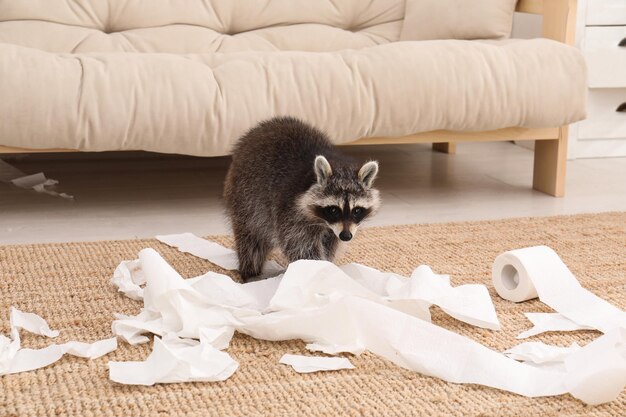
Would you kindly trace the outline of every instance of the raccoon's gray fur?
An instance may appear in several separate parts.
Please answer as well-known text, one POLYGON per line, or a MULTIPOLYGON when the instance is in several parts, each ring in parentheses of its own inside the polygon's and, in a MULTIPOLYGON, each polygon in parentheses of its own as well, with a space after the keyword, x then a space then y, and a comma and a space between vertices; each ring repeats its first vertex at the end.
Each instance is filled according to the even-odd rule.
POLYGON ((301 259, 333 260, 341 241, 350 241, 362 221, 376 212, 380 204, 379 194, 372 184, 378 172, 378 162, 370 161, 361 166, 339 153, 323 132, 292 117, 280 117, 263 122, 246 133, 234 147, 232 163, 226 178, 224 196, 234 232, 242 279, 246 281, 258 276, 269 252, 278 247, 291 262, 301 259))

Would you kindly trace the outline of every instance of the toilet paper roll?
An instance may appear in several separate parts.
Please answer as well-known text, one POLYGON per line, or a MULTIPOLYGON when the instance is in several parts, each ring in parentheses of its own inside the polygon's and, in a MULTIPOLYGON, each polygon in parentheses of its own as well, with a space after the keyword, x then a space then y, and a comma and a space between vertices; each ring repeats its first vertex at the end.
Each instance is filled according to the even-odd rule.
POLYGON ((626 326, 626 315, 623 311, 585 289, 581 286, 572 273, 555 252, 547 246, 537 246, 509 251, 500 255, 495 259, 492 270, 493 284, 497 292, 502 298, 519 303, 539 296, 540 300, 578 325, 590 327, 605 332, 612 329, 626 326))
POLYGON ((511 251, 500 254, 494 261, 492 269, 492 274, 493 284, 499 296, 507 300, 515 302, 522 302, 538 297, 538 294, 525 263, 533 263, 533 258, 525 251, 532 248, 511 251))

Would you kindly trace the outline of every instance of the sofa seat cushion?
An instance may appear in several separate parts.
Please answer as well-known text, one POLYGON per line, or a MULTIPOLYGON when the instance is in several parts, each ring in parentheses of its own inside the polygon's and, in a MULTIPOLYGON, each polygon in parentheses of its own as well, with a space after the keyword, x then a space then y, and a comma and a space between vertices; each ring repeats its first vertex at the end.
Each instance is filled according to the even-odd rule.
POLYGON ((9 44, 0 44, 0 144, 31 148, 71 148, 85 150, 144 150, 195 155, 226 155, 239 136, 258 122, 276 115, 294 115, 324 129, 337 144, 368 136, 398 136, 433 130, 481 131, 515 126, 531 128, 555 127, 582 119, 585 114, 585 63, 578 49, 550 40, 528 40, 478 41, 447 40, 396 42, 372 47, 331 52, 264 51, 181 55, 171 54, 127 53, 57 54, 9 44))

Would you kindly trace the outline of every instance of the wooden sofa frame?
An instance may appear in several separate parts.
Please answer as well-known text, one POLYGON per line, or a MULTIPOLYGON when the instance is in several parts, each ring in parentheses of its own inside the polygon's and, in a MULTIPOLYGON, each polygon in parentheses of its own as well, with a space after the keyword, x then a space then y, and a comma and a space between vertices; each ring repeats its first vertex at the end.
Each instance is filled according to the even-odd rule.
MULTIPOLYGON (((432 143, 434 150, 454 154, 457 142, 488 141, 508 141, 535 140, 533 180, 533 188, 548 194, 559 197, 564 196, 567 152, 568 126, 550 128, 532 129, 514 127, 492 131, 474 132, 434 131, 420 133, 399 137, 366 137, 347 145, 384 144, 432 143)), ((542 37, 553 39, 570 45, 574 44, 576 17, 576 0, 519 0, 516 8, 518 12, 543 15, 542 37)), ((10 147, 0 145, 0 154, 62 152, 77 152, 70 149, 29 149, 10 147)))

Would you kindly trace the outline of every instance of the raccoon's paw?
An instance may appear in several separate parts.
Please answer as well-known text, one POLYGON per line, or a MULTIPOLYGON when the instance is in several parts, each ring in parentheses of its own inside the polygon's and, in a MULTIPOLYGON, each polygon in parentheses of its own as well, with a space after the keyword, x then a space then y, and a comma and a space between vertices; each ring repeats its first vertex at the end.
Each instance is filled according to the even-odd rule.
POLYGON ((275 270, 267 272, 263 272, 259 274, 252 276, 248 276, 244 277, 240 272, 240 275, 244 283, 259 281, 264 280, 270 278, 272 278, 284 273, 287 269, 286 268, 277 271, 275 270))

